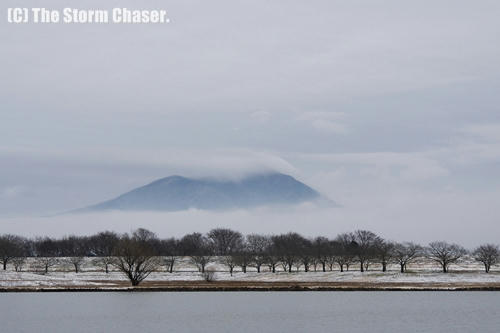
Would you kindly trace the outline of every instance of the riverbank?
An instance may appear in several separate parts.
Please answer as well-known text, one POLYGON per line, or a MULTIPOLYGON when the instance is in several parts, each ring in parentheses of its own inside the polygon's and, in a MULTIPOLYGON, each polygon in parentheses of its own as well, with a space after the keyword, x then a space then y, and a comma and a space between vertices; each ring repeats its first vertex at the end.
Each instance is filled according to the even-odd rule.
POLYGON ((145 283, 139 287, 121 286, 75 286, 29 287, 14 287, 0 288, 0 292, 246 292, 250 291, 255 292, 284 291, 289 292, 298 291, 500 291, 500 284, 393 284, 389 283, 383 284, 336 283, 321 283, 317 284, 303 283, 286 283, 282 284, 270 283, 262 283, 240 284, 215 282, 207 284, 182 284, 174 283, 152 284, 145 283))
POLYGON ((362 273, 357 271, 341 272, 304 272, 288 273, 284 272, 274 273, 267 272, 261 273, 252 272, 244 273, 239 272, 231 275, 226 272, 216 272, 214 281, 208 282, 197 272, 177 272, 173 273, 159 272, 153 273, 137 287, 131 287, 129 282, 120 272, 84 272, 80 273, 58 272, 52 272, 45 274, 26 272, 5 272, 0 272, 0 292, 71 291, 333 291, 366 290, 370 291, 411 290, 419 291, 460 290, 500 290, 500 272, 493 272, 488 274, 480 272, 452 272, 447 274, 436 272, 416 272, 400 273, 396 271, 382 272, 371 271, 362 273))

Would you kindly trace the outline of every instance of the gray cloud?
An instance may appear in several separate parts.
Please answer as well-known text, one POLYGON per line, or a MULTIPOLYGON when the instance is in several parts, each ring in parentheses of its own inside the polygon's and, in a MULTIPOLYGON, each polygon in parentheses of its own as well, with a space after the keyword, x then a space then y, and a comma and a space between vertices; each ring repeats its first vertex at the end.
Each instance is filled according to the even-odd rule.
MULTIPOLYGON (((444 238, 452 227, 451 238, 472 244, 500 231, 494 222, 500 218, 495 199, 499 197, 500 121, 498 88, 500 84, 499 2, 486 0, 477 2, 451 0, 407 2, 397 1, 222 1, 147 1, 141 1, 140 8, 166 8, 172 22, 165 26, 65 25, 10 25, 0 19, 0 69, 5 80, 0 80, 0 226, 6 230, 57 232, 58 228, 68 233, 109 228, 123 230, 148 220, 169 220, 170 230, 153 221, 151 227, 176 233, 210 225, 231 224, 244 231, 256 231, 269 225, 268 231, 294 230, 335 232, 364 226, 393 238, 425 240, 444 238), (266 210, 255 212, 232 212, 220 215, 207 212, 188 212, 163 216, 94 216, 90 226, 82 218, 70 217, 43 219, 19 217, 57 212, 101 201, 160 177, 176 173, 191 176, 236 177, 260 170, 274 169, 294 175, 344 205, 340 209, 315 211, 305 206, 291 213, 266 210)), ((137 1, 89 1, 72 5, 82 8, 120 6, 137 8, 137 1)), ((63 0, 46 0, 42 6, 52 8, 67 6, 63 0)), ((0 9, 19 5, 17 1, 5 0, 0 9)), ((40 1, 23 1, 23 6, 41 6, 40 1)))

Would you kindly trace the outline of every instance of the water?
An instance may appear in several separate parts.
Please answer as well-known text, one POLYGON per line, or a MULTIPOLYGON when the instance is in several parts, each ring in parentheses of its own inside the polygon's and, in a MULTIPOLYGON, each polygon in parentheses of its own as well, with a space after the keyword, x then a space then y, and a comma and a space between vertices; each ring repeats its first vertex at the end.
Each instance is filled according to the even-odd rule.
POLYGON ((149 332, 332 332, 500 332, 500 293, 496 292, 227 292, 194 292, 80 293, 0 293, 0 332, 149 332))

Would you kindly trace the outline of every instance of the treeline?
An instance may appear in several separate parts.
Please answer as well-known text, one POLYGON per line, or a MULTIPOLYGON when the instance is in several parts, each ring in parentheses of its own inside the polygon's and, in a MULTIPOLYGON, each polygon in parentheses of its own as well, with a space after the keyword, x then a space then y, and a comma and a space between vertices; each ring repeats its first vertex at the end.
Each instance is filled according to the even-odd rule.
POLYGON ((288 272, 303 270, 307 272, 312 270, 316 271, 349 270, 354 264, 362 272, 369 269, 370 265, 378 264, 385 273, 389 264, 398 264, 402 273, 406 272, 408 265, 419 258, 426 258, 439 264, 445 274, 451 265, 456 263, 468 254, 484 265, 485 272, 489 272, 491 267, 499 262, 499 246, 491 244, 484 244, 470 251, 459 245, 441 241, 431 242, 426 247, 412 242, 399 243, 386 240, 370 231, 362 230, 340 234, 334 238, 321 237, 308 238, 294 232, 276 235, 251 234, 245 236, 239 232, 224 228, 216 228, 205 234, 195 232, 179 238, 169 238, 161 239, 152 232, 141 228, 129 234, 119 234, 109 231, 105 231, 89 236, 69 236, 61 238, 52 238, 48 237, 31 239, 9 234, 0 236, 0 261, 5 271, 9 262, 17 272, 22 269, 27 257, 35 257, 40 266, 45 273, 53 266, 60 262, 59 258, 64 257, 78 273, 85 257, 94 257, 94 262, 102 267, 108 273, 110 266, 116 267, 130 279, 133 285, 137 285, 162 264, 168 272, 173 272, 178 257, 189 257, 191 262, 204 274, 206 266, 215 261, 224 264, 232 275, 234 268, 239 267, 244 274, 248 267, 254 267, 259 274, 264 266, 273 274, 278 268, 288 272))

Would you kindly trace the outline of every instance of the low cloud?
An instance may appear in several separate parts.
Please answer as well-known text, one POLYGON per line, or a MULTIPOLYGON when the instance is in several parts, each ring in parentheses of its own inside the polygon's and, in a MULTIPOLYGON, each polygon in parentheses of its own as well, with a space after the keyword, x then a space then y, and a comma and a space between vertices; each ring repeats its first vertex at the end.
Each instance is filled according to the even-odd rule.
POLYGON ((269 121, 271 117, 272 116, 270 112, 261 110, 253 112, 250 114, 251 118, 263 123, 265 123, 269 121))
POLYGON ((21 195, 27 191, 26 187, 22 186, 10 186, 8 187, 0 188, 0 198, 5 199, 12 199, 17 197, 21 195))
POLYGON ((348 126, 340 121, 345 118, 346 114, 341 112, 326 112, 323 111, 319 112, 307 112, 303 113, 296 117, 297 121, 308 123, 315 129, 321 131, 333 133, 338 134, 344 134, 348 133, 348 126))
POLYGON ((461 129, 460 132, 467 135, 489 142, 500 143, 500 123, 491 123, 489 124, 475 124, 467 126, 461 129))
POLYGON ((60 150, 47 151, 23 149, 17 149, 15 152, 9 149, 0 147, 0 158, 12 160, 18 159, 28 163, 72 164, 91 166, 114 166, 118 167, 129 166, 156 168, 161 168, 170 174, 174 173, 186 176, 201 177, 211 177, 236 179, 256 172, 269 171, 274 171, 293 174, 297 174, 297 169, 284 159, 271 152, 254 151, 247 149, 209 149, 199 150, 193 149, 189 150, 181 149, 153 149, 111 148, 101 147, 97 149, 81 149, 77 152, 60 150))
POLYGON ((328 154, 299 154, 295 156, 299 159, 313 161, 336 167, 344 166, 357 169, 361 175, 383 178, 385 179, 392 178, 407 181, 419 181, 448 175, 448 171, 439 161, 432 158, 421 152, 411 153, 381 152, 376 152, 372 153, 350 153, 328 154))
POLYGON ((275 234, 291 231, 296 231, 310 237, 321 235, 333 237, 339 233, 359 229, 372 230, 387 239, 398 241, 412 240, 425 244, 434 240, 445 240, 458 242, 470 248, 485 242, 497 242, 495 230, 500 212, 495 203, 499 193, 493 196, 451 191, 432 193, 415 190, 409 191, 400 189, 387 192, 367 192, 364 197, 357 197, 356 207, 319 208, 312 205, 303 205, 289 209, 266 207, 250 210, 237 210, 222 212, 195 210, 168 213, 152 212, 113 212, 43 217, 0 218, 0 223, 3 232, 21 234, 27 236, 38 236, 42 235, 59 236, 74 234, 86 235, 105 230, 113 230, 119 232, 128 232, 141 226, 156 232, 160 237, 179 236, 192 232, 206 232, 215 227, 226 227, 241 231, 246 234, 253 233, 275 234), (479 229, 475 210, 468 209, 472 206, 489 214, 481 216, 481 226, 479 229))
POLYGON ((300 177, 300 172, 284 159, 273 153, 238 149, 191 150, 169 149, 161 150, 107 149, 102 148, 94 150, 81 149, 77 152, 28 150, 19 150, 15 152, 0 149, 0 162, 3 174, 9 176, 0 180, 0 216, 16 214, 52 214, 84 207, 111 198, 160 178, 173 175, 180 175, 189 177, 227 179, 235 180, 252 174, 266 172, 280 172, 300 177), (29 192, 25 191, 29 187, 29 192))

